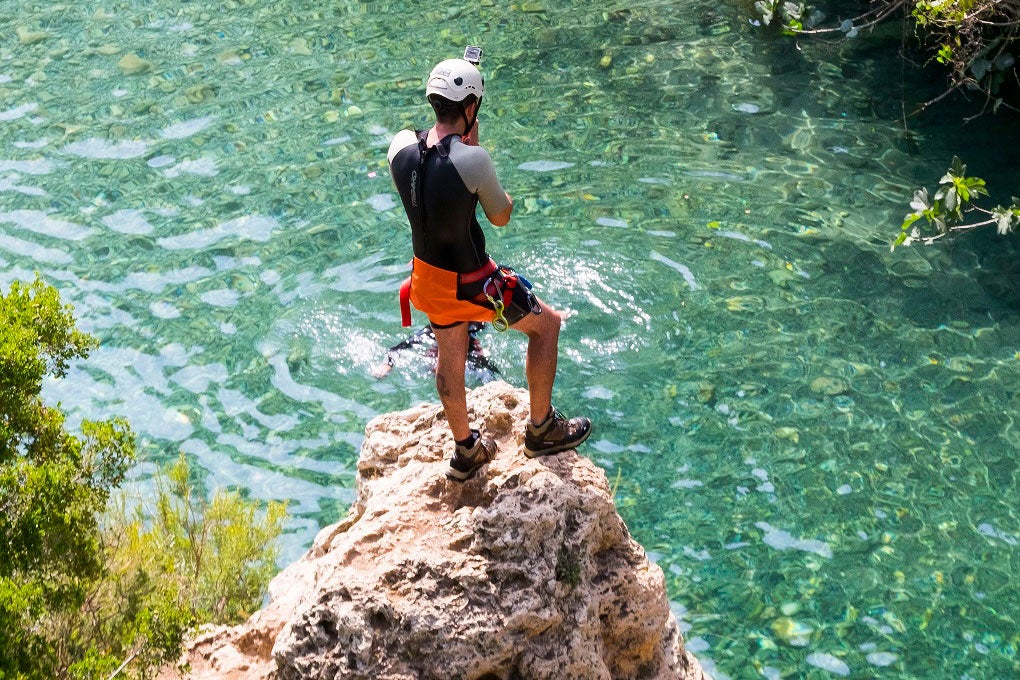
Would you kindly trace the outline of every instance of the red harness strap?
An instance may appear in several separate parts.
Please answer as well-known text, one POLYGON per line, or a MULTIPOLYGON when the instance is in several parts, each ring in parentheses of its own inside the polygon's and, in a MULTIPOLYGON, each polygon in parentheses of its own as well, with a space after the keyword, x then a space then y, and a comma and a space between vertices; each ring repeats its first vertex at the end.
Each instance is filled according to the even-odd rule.
POLYGON ((400 302, 401 318, 403 327, 410 327, 412 322, 410 302, 411 276, 408 276, 403 282, 400 287, 399 298, 400 302))

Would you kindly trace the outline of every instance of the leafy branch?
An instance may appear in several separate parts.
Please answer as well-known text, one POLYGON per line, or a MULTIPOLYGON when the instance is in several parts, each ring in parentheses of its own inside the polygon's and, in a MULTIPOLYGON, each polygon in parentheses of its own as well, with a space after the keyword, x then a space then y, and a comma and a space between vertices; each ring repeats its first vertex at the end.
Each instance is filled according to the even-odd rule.
POLYGON ((826 18, 823 12, 798 0, 757 0, 753 7, 762 20, 751 23, 777 26, 784 34, 794 36, 802 35, 843 34, 848 40, 856 37, 861 30, 870 29, 894 15, 912 19, 915 37, 932 47, 932 60, 949 68, 949 86, 942 94, 920 105, 921 111, 956 91, 976 91, 986 98, 981 113, 991 107, 994 113, 1001 107, 1018 110, 1017 105, 1006 102, 1003 95, 1010 85, 1020 86, 1020 75, 1016 69, 1020 28, 1020 0, 874 0, 870 8, 851 18, 842 19, 838 25, 825 25, 826 18))
POLYGON ((984 179, 966 176, 966 166, 955 156, 950 167, 941 180, 933 197, 925 187, 916 191, 910 205, 913 211, 906 216, 901 226, 901 232, 892 244, 892 249, 899 245, 910 245, 917 241, 928 245, 949 235, 970 231, 994 224, 1000 236, 1020 229, 1020 199, 1013 197, 1010 207, 997 206, 990 210, 972 204, 975 198, 988 195, 984 179), (985 218, 968 223, 967 215, 975 212, 985 218), (930 235, 924 235, 918 224, 923 217, 925 221, 923 226, 930 235))
POLYGON ((907 5, 910 0, 887 0, 864 12, 855 17, 842 20, 838 26, 822 26, 827 18, 823 12, 802 2, 792 2, 788 0, 759 0, 754 3, 755 10, 761 15, 763 25, 771 25, 775 19, 777 24, 782 32, 788 35, 810 35, 843 33, 847 38, 856 38, 861 29, 870 29, 907 5))

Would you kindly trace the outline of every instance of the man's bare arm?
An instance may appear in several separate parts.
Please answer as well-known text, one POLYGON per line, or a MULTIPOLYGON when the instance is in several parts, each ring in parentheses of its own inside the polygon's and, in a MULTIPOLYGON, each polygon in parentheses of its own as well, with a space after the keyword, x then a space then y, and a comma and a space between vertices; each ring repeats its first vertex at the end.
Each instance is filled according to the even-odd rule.
POLYGON ((505 191, 508 204, 505 210, 498 214, 494 215, 486 214, 487 219, 495 226, 500 227, 507 225, 509 223, 514 206, 513 198, 507 193, 505 191))

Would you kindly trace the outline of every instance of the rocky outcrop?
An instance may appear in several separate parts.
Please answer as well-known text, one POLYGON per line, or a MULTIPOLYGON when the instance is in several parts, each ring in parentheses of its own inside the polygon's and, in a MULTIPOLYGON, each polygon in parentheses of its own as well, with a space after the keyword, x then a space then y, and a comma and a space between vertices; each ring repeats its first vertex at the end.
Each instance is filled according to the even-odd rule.
POLYGON ((429 404, 370 421, 358 464, 358 495, 347 519, 320 532, 309 552, 272 581, 269 604, 240 626, 206 631, 193 640, 187 657, 193 678, 238 678, 408 680, 555 679, 704 678, 697 661, 685 651, 677 624, 669 608, 661 570, 649 561, 616 512, 604 472, 574 452, 528 461, 521 453, 527 394, 498 381, 471 392, 468 401, 472 421, 498 441, 498 457, 467 483, 449 482, 443 473, 452 442, 440 408, 429 404))

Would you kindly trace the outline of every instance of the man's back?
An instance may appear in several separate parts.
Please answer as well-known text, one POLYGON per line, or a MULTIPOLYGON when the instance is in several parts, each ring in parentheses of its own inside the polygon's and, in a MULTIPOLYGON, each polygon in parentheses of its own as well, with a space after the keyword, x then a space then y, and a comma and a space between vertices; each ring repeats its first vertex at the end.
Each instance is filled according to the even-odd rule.
POLYGON ((397 134, 391 144, 388 156, 392 177, 412 227, 412 244, 415 256, 436 267, 457 272, 474 271, 486 264, 485 236, 475 216, 476 206, 480 200, 487 213, 502 210, 507 202, 506 195, 499 183, 490 156, 481 147, 464 144, 459 135, 448 135, 432 148, 426 148, 421 136, 407 129, 397 134))

